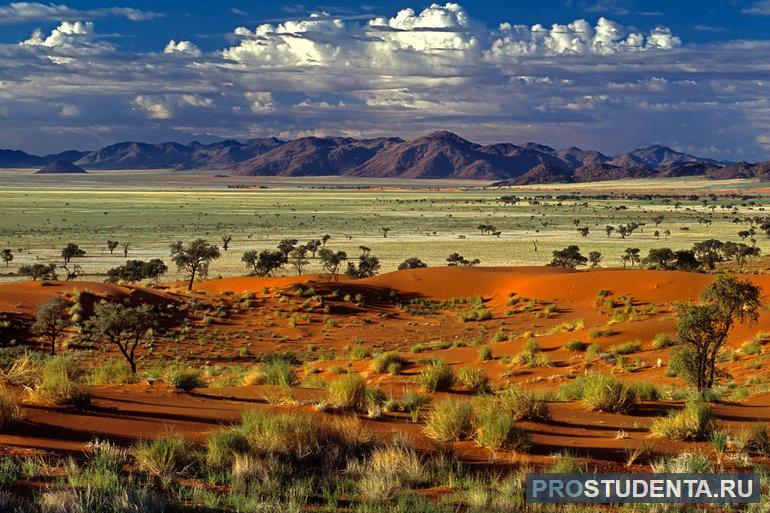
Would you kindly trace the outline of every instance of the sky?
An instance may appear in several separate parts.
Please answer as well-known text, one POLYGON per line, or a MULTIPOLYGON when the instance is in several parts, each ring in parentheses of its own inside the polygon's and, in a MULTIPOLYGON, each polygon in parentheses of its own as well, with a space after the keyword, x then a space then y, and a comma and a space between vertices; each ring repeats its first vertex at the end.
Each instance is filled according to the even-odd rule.
POLYGON ((398 136, 409 139, 437 130, 450 130, 478 143, 534 141, 559 148, 573 146, 614 154, 650 144, 662 144, 704 157, 754 161, 770 159, 770 0, 662 1, 606 0, 466 1, 434 4, 412 0, 361 2, 325 0, 320 4, 271 1, 71 1, 64 3, 0 2, 0 146, 41 154, 70 149, 94 149, 120 141, 183 142, 275 136, 286 139, 311 135, 363 137, 398 136))

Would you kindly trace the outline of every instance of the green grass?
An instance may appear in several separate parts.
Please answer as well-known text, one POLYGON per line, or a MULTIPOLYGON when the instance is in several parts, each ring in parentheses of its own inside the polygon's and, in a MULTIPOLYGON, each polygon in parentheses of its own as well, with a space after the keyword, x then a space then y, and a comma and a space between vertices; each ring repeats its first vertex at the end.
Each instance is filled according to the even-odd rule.
POLYGON ((714 421, 711 410, 706 404, 696 401, 692 401, 687 403, 682 410, 671 411, 667 416, 659 418, 653 421, 650 428, 650 433, 655 436, 663 438, 668 438, 676 440, 703 440, 709 437, 714 428, 714 421))
POLYGON ((426 420, 426 433, 430 437, 439 442, 449 442, 470 439, 473 434, 473 406, 471 402, 467 400, 452 398, 445 398, 436 402, 433 407, 426 420))
POLYGON ((421 371, 419 377, 419 384, 428 392, 446 391, 454 384, 455 380, 454 374, 450 366, 444 360, 437 360, 426 365, 421 371))
POLYGON ((366 401, 366 384, 359 374, 346 374, 331 382, 328 387, 328 395, 330 404, 337 408, 354 410, 362 408, 366 401))

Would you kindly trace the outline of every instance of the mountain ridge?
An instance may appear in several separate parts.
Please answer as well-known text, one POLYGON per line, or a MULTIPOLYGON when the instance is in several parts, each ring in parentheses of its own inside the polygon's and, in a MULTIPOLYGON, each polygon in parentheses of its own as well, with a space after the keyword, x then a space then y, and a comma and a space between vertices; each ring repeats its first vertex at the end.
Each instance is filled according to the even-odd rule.
POLYGON ((44 156, 31 155, 19 150, 0 150, 0 168, 42 167, 57 161, 64 161, 85 169, 227 169, 240 176, 344 176, 378 178, 454 179, 491 180, 500 185, 519 185, 541 183, 583 182, 632 178, 647 178, 685 176, 702 176, 715 179, 742 178, 770 178, 770 161, 754 163, 742 162, 733 163, 695 156, 656 144, 609 156, 596 150, 573 147, 557 149, 534 142, 527 142, 519 145, 510 143, 478 144, 449 131, 438 131, 408 141, 397 137, 368 138, 332 137, 304 137, 287 141, 272 137, 250 139, 243 142, 231 139, 205 144, 195 141, 188 144, 169 142, 154 144, 132 141, 116 143, 94 151, 67 151, 44 156))

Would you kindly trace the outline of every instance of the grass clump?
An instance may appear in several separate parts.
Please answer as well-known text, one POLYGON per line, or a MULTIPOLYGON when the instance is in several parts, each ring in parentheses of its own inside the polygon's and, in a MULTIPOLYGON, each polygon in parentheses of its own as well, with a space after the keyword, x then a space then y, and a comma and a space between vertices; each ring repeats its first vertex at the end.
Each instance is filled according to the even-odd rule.
POLYGON ((485 393, 490 391, 490 382, 483 369, 466 366, 458 370, 456 377, 456 381, 465 388, 477 393, 485 393))
POLYGON ((476 404, 473 418, 474 430, 474 438, 478 445, 487 449, 494 451, 501 449, 519 451, 523 451, 531 447, 531 440, 527 432, 515 425, 514 419, 510 412, 497 408, 497 401, 489 400, 484 404, 476 404))
POLYGON ((71 363, 61 356, 50 358, 42 367, 40 376, 37 384, 30 392, 31 399, 37 403, 83 407, 90 404, 90 391, 85 387, 77 383, 74 376, 77 372, 71 363))
POLYGON ((473 414, 473 407, 470 401, 466 400, 459 400, 452 398, 446 398, 436 402, 433 407, 426 420, 426 432, 428 436, 439 442, 449 442, 470 439, 473 433, 473 426, 472 422, 473 414))
POLYGON ((515 421, 527 420, 534 421, 544 421, 550 418, 549 408, 545 401, 537 397, 532 393, 516 387, 511 387, 501 392, 498 396, 500 406, 510 414, 515 421))
POLYGON ((661 349, 672 346, 676 345, 676 335, 669 333, 657 333, 652 342, 652 347, 655 349, 661 349))
POLYGON ((585 378, 582 384, 581 399, 586 408, 595 411, 613 412, 622 413, 629 411, 634 405, 636 398, 633 390, 615 378, 601 373, 589 373, 585 378))
POLYGON ((567 351, 574 352, 584 352, 588 346, 588 344, 580 340, 571 340, 564 345, 564 347, 567 351))
POLYGON ((455 376, 447 362, 440 360, 436 360, 425 366, 420 373, 419 380, 422 387, 429 393, 448 390, 455 383, 455 376))
POLYGON ((479 361, 488 361, 492 359, 492 350, 490 346, 484 345, 479 348, 478 354, 479 358, 479 361))
POLYGON ((642 347, 642 341, 636 340, 626 342, 614 345, 609 348, 609 352, 614 355, 624 355, 633 354, 641 351, 642 347))
POLYGON ((655 436, 680 440, 702 440, 707 439, 714 428, 714 422, 711 410, 706 404, 698 401, 691 401, 685 405, 684 409, 670 412, 667 416, 656 419, 652 424, 649 431, 655 436))
POLYGON ((219 468, 223 469, 231 466, 233 458, 237 455, 246 454, 250 449, 248 438, 242 428, 236 427, 234 428, 221 429, 211 433, 206 443, 206 463, 211 468, 219 468))
POLYGON ((770 429, 766 424, 758 423, 754 423, 751 427, 740 432, 737 438, 738 445, 743 451, 762 456, 767 456, 770 452, 770 429))
POLYGON ((186 441, 181 435, 159 438, 149 441, 142 441, 136 444, 133 449, 134 460, 137 467, 151 476, 157 476, 163 480, 184 472, 194 464, 197 456, 194 446, 186 441))
POLYGON ((406 362, 396 351, 388 351, 375 356, 370 365, 369 370, 374 373, 381 374, 385 372, 392 374, 397 374, 402 369, 406 362))
POLYGON ((358 480, 358 485, 362 498, 371 501, 382 501, 388 499, 398 492, 409 487, 422 482, 426 480, 426 470, 415 451, 400 445, 393 445, 376 449, 362 466, 354 472, 358 480))
POLYGON ((482 306, 474 306, 460 313, 458 317, 460 321, 465 322, 478 322, 487 320, 492 318, 492 314, 490 310, 482 306))
POLYGON ((284 358, 273 358, 261 363, 260 370, 265 384, 290 387, 296 384, 297 378, 294 370, 292 366, 292 362, 284 358))
POLYGON ((24 416, 16 398, 10 391, 3 386, 0 386, 0 431, 23 420, 24 416))
POLYGON ((198 371, 189 369, 172 369, 165 374, 164 379, 174 390, 182 392, 191 392, 193 389, 205 387, 206 385, 202 378, 202 374, 198 371))
POLYGON ((619 333, 611 328, 606 328, 604 329, 596 329, 592 330, 589 334, 589 338, 593 339, 610 337, 619 333))
POLYGON ((39 377, 41 364, 38 356, 31 352, 25 350, 19 354, 14 352, 14 356, 10 362, 3 362, 1 375, 2 381, 10 385, 31 387, 36 383, 39 377))
POLYGON ((359 374, 346 374, 331 382, 328 388, 328 395, 330 404, 336 408, 347 409, 360 409, 365 405, 366 399, 366 386, 364 381, 359 374))
POLYGON ((126 361, 114 359, 96 366, 90 370, 86 376, 86 383, 93 385, 118 384, 124 384, 135 383, 137 379, 136 375, 131 372, 131 368, 126 361))
POLYGON ((648 382, 637 382, 630 385, 630 387, 638 401, 655 401, 660 400, 663 395, 658 387, 652 383, 648 382))

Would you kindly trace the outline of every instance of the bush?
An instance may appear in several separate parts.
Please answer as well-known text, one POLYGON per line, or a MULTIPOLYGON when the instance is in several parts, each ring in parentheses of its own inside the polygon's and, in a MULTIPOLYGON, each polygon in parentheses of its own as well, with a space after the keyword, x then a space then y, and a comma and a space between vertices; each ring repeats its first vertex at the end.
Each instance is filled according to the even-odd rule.
POLYGON ((136 375, 132 373, 130 367, 126 361, 114 359, 100 364, 91 369, 86 378, 87 383, 94 385, 117 384, 126 384, 133 383, 137 381, 136 375))
POLYGON ((14 424, 23 420, 24 416, 16 398, 11 392, 4 387, 0 385, 0 431, 14 424))
POLYGON ((636 400, 634 392, 624 384, 616 379, 610 376, 598 373, 590 373, 586 376, 582 391, 582 402, 589 410, 611 412, 624 413, 630 410, 633 406, 636 400))
POLYGON ((184 472, 194 464, 196 456, 194 447, 181 436, 172 436, 174 437, 159 438, 149 441, 141 441, 134 446, 133 451, 134 459, 137 467, 151 476, 156 476, 162 479, 167 479, 173 476, 184 472))
POLYGON ((392 374, 398 373, 405 364, 406 362, 396 351, 388 351, 375 356, 371 363, 369 368, 371 372, 380 374, 386 371, 392 374))
POLYGON ((477 405, 473 420, 475 431, 475 439, 479 446, 495 451, 501 449, 520 451, 528 449, 531 445, 530 437, 525 431, 516 426, 513 417, 508 411, 500 410, 496 407, 496 401, 490 401, 485 405, 477 405))
POLYGON ((43 404, 64 405, 82 407, 90 404, 90 391, 76 382, 73 375, 76 374, 71 362, 60 356, 49 359, 42 367, 40 378, 37 385, 31 390, 30 395, 32 400, 43 404))
POLYGON ((206 443, 206 462, 209 467, 214 468, 225 468, 231 466, 233 457, 238 454, 243 454, 249 452, 249 440, 241 428, 229 428, 227 429, 222 429, 212 432, 206 443))
POLYGON ((476 322, 487 320, 492 318, 492 314, 490 310, 482 306, 474 306, 460 313, 458 317, 460 321, 465 322, 477 321, 476 322))
POLYGON ((609 352, 614 355, 626 355, 636 353, 641 351, 642 347, 642 342, 638 340, 634 340, 623 343, 614 345, 609 348, 609 352))
POLYGON ((502 408, 508 411, 515 421, 527 420, 536 421, 547 421, 550 417, 549 409, 547 403, 543 400, 536 398, 534 394, 514 387, 505 390, 499 394, 499 401, 502 408))
POLYGON ((668 347, 674 346, 676 344, 676 340, 675 335, 668 333, 658 333, 654 338, 652 342, 652 347, 655 349, 662 349, 668 347))
POLYGON ((649 431, 655 436, 669 438, 677 440, 703 440, 708 438, 714 427, 714 421, 709 407, 701 402, 693 401, 686 404, 683 410, 670 412, 666 417, 656 419, 652 424, 649 431))
POLYGON ((425 366, 420 373, 419 382, 427 392, 447 391, 454 383, 455 378, 450 366, 444 360, 437 360, 425 366))
POLYGON ((184 369, 174 369, 169 371, 165 374, 164 379, 175 391, 188 392, 196 388, 201 388, 206 386, 199 371, 184 369))
POLYGON ((489 379, 482 369, 471 367, 463 367, 458 372, 456 378, 457 382, 463 386, 477 393, 487 393, 490 389, 489 379))
POLYGON ((296 384, 296 375, 290 361, 282 358, 274 358, 262 363, 260 368, 263 378, 265 384, 290 387, 296 384))
POLYGON ((454 398, 445 398, 435 403, 433 408, 426 420, 426 432, 428 436, 439 442, 448 442, 471 439, 472 434, 472 427, 473 408, 469 400, 458 400, 454 398))
POLYGON ((582 341, 578 340, 571 340, 565 344, 564 348, 568 351, 573 352, 582 352, 586 350, 588 344, 582 341))
POLYGON ((334 407, 348 409, 360 409, 365 405, 366 399, 366 386, 364 381, 359 374, 347 374, 329 383, 328 392, 329 401, 334 407))

